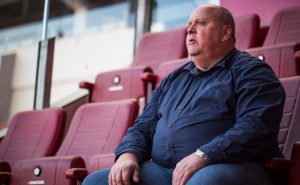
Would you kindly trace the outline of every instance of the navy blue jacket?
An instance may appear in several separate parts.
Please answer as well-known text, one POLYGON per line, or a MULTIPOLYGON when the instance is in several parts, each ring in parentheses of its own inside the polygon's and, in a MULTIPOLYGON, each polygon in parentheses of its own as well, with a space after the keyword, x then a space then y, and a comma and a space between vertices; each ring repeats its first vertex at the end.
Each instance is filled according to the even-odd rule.
POLYGON ((164 167, 173 168, 183 158, 199 149, 208 155, 210 163, 253 161, 260 162, 269 158, 282 156, 277 144, 277 139, 285 98, 285 92, 280 82, 271 69, 266 63, 246 53, 234 49, 219 62, 207 71, 200 71, 193 62, 189 62, 171 73, 163 79, 159 87, 152 93, 151 100, 146 106, 143 112, 137 119, 134 125, 130 128, 116 151, 117 158, 122 152, 131 152, 137 155, 141 162, 151 159, 164 167))

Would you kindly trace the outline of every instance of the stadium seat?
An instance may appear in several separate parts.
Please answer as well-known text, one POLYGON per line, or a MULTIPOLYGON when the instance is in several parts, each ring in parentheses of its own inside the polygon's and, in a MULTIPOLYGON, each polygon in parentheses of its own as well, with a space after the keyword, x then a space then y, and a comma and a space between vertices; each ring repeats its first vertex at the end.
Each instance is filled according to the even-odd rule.
POLYGON ((285 8, 278 11, 274 16, 271 21, 268 33, 264 42, 263 46, 270 46, 278 44, 293 42, 300 42, 300 6, 295 6, 293 7, 285 8))
POLYGON ((289 177, 288 184, 289 185, 298 185, 300 181, 300 141, 299 141, 295 143, 293 147, 291 158, 289 165, 289 174, 288 179, 289 177))
POLYGON ((275 14, 272 20, 265 40, 262 47, 258 48, 248 49, 246 51, 255 56, 256 56, 269 63, 272 68, 279 78, 281 78, 299 75, 300 73, 299 57, 296 57, 295 53, 300 50, 300 45, 299 47, 300 39, 300 6, 293 7, 287 8, 282 9, 275 14))
POLYGON ((100 154, 113 153, 115 149, 121 141, 128 128, 134 121, 138 113, 138 105, 136 101, 131 99, 116 101, 93 103, 82 105, 76 112, 61 146, 55 156, 21 161, 17 162, 15 166, 15 172, 13 176, 11 185, 21 185, 29 183, 34 184, 42 183, 50 185, 76 184, 77 182, 66 178, 66 170, 72 168, 85 168, 88 160, 91 156, 100 154))
POLYGON ((151 33, 146 33, 141 39, 138 46, 132 63, 129 68, 113 71, 98 74, 94 83, 85 82, 81 82, 79 86, 89 91, 89 98, 91 102, 117 100, 129 98, 137 98, 144 97, 146 92, 146 88, 140 79, 140 75, 144 72, 150 72, 155 71, 158 65, 163 62, 176 59, 182 58, 187 56, 186 45, 185 47, 186 29, 184 28, 180 28, 174 30, 161 32, 151 33))
POLYGON ((286 94, 286 98, 283 113, 283 117, 281 121, 279 134, 278 135, 278 140, 279 146, 283 153, 285 157, 289 159, 291 154, 291 152, 293 145, 296 141, 300 140, 300 123, 299 125, 300 117, 300 76, 295 76, 297 77, 292 77, 280 79, 281 82, 285 90, 286 94))
POLYGON ((28 111, 21 112, 15 115, 12 119, 8 125, 8 130, 3 140, 0 145, 0 183, 8 184, 10 180, 11 172, 14 172, 14 165, 16 161, 33 158, 54 155, 58 148, 60 144, 62 139, 64 126, 65 122, 65 113, 62 109, 58 108, 48 108, 48 109, 28 111))
POLYGON ((171 72, 180 67, 189 61, 191 61, 187 58, 182 58, 184 59, 180 59, 167 62, 162 63, 157 69, 157 70, 156 74, 150 73, 144 73, 141 75, 141 79, 143 80, 145 84, 151 84, 152 89, 153 89, 159 85, 162 79, 168 75, 171 72))
POLYGON ((285 159, 279 158, 275 158, 268 161, 264 164, 266 169, 270 172, 274 185, 287 185, 287 181, 290 165, 289 158, 295 158, 294 154, 291 155, 294 143, 300 140, 300 123, 299 125, 300 119, 300 76, 296 76, 294 77, 282 78, 280 80, 285 90, 286 94, 286 98, 283 112, 283 116, 282 120, 280 124, 280 128, 278 136, 278 141, 279 147, 282 151, 284 155, 285 159))
POLYGON ((256 41, 258 37, 258 33, 260 24, 260 20, 258 15, 256 14, 251 14, 247 15, 235 17, 234 18, 235 23, 236 41, 236 48, 240 50, 243 50, 257 46, 256 45, 256 41))

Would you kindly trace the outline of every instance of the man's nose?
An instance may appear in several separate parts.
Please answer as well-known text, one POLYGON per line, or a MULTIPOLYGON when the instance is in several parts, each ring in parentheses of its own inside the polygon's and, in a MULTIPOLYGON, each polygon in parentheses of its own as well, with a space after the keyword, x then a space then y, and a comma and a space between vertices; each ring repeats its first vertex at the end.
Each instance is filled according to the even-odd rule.
POLYGON ((194 34, 196 31, 193 24, 192 24, 188 26, 187 31, 188 34, 194 34))

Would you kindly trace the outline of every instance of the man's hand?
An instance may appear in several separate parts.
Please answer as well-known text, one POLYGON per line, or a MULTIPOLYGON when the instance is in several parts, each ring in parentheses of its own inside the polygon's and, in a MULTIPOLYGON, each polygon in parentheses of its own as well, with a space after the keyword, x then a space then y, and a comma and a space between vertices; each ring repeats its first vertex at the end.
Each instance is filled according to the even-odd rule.
POLYGON ((177 164, 173 173, 172 185, 184 185, 193 174, 198 170, 206 165, 206 160, 198 156, 194 153, 192 153, 192 154, 184 158, 180 161, 177 164))
POLYGON ((112 167, 109 176, 109 185, 130 185, 130 178, 132 177, 134 182, 138 182, 139 180, 139 171, 138 160, 137 156, 131 153, 123 153, 112 167))

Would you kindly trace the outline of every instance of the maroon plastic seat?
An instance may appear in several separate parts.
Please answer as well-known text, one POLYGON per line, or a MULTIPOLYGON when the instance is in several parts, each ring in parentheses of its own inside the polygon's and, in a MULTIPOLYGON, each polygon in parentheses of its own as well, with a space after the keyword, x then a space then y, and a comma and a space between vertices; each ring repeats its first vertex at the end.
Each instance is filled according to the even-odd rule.
POLYGON ((278 44, 293 42, 300 42, 300 6, 295 6, 293 7, 285 8, 278 11, 273 17, 265 40, 263 46, 270 46, 278 44))
MULTIPOLYGON (((155 74, 151 73, 143 73, 141 76, 141 78, 145 84, 149 84, 148 87, 151 87, 152 90, 156 88, 161 82, 161 80, 169 74, 169 73, 182 66, 189 61, 191 60, 187 58, 182 58, 184 59, 181 59, 165 62, 159 65, 155 74)), ((147 94, 150 95, 150 93, 147 94)))
POLYGON ((285 158, 290 158, 291 152, 293 145, 296 141, 300 140, 300 105, 300 76, 295 76, 297 77, 292 77, 280 79, 281 82, 285 90, 286 94, 286 98, 283 113, 283 117, 281 121, 279 134, 278 135, 278 140, 279 146, 284 154, 285 158))
POLYGON ((287 184, 288 173, 290 164, 288 161, 291 157, 292 148, 295 142, 300 140, 300 98, 300 76, 296 76, 294 77, 282 78, 280 80, 285 90, 286 94, 286 98, 283 113, 283 117, 280 124, 280 128, 278 136, 278 144, 284 155, 285 159, 279 159, 275 158, 265 163, 265 167, 271 172, 273 183, 275 185, 287 184))
POLYGON ((296 52, 300 50, 300 45, 299 47, 300 39, 300 6, 294 6, 296 7, 285 8, 277 12, 273 18, 270 25, 266 38, 264 42, 263 47, 259 48, 247 49, 246 51, 253 55, 261 58, 266 60, 273 69, 277 75, 277 76, 281 78, 286 77, 295 76, 300 74, 300 60, 295 55, 296 52))
POLYGON ((257 46, 256 45, 256 41, 258 37, 258 33, 260 24, 260 20, 257 14, 250 14, 248 15, 241 16, 237 17, 234 17, 235 24, 236 40, 236 48, 240 50, 243 50, 257 46))
POLYGON ((57 185, 70 184, 76 184, 75 181, 67 179, 65 173, 67 169, 74 168, 86 168, 86 162, 91 156, 99 154, 113 153, 115 149, 121 141, 129 126, 131 126, 135 119, 138 113, 138 105, 136 101, 132 99, 126 99, 128 100, 92 103, 81 106, 76 112, 70 125, 70 127, 64 140, 55 157, 48 157, 28 160, 17 162, 15 166, 16 170, 13 176, 12 183, 10 184, 19 185, 27 184, 29 182, 33 184, 41 183, 57 185))
POLYGON ((158 65, 163 62, 177 59, 182 58, 187 56, 187 52, 185 44, 186 32, 186 28, 181 28, 173 30, 161 32, 151 33, 146 33, 141 39, 138 46, 132 63, 130 67, 125 69, 107 72, 98 74, 94 83, 85 82, 81 82, 79 86, 82 88, 88 89, 91 102, 115 100, 130 98, 137 98, 144 97, 146 92, 146 88, 140 79, 140 75, 144 72, 150 72, 155 71, 158 65))
POLYGON ((288 179, 289 177, 288 184, 289 185, 298 185, 300 181, 300 141, 299 141, 295 143, 293 147, 291 158, 289 165, 289 172, 288 179))
POLYGON ((16 161, 33 158, 54 155, 57 151, 62 139, 64 126, 65 122, 65 113, 62 109, 58 108, 49 108, 49 109, 26 111, 16 114, 12 119, 9 124, 7 133, 0 145, 0 183, 8 183, 10 179, 11 171, 15 172, 13 167, 16 161))

